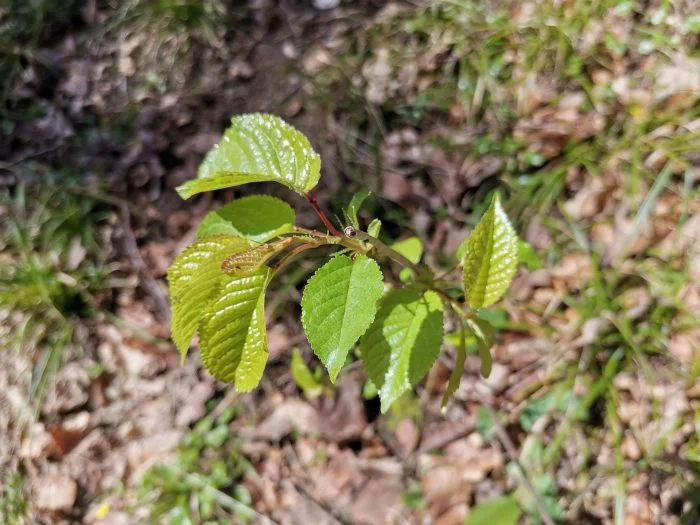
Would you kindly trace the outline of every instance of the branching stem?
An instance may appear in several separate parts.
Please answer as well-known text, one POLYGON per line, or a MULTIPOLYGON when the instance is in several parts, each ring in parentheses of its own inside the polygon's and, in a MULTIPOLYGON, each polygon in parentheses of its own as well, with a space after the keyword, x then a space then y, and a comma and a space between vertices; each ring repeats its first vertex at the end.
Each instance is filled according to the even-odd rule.
POLYGON ((314 209, 321 220, 331 234, 337 237, 342 237, 343 235, 332 223, 320 207, 318 202, 315 196, 309 192, 306 192, 304 195, 308 201, 314 209))

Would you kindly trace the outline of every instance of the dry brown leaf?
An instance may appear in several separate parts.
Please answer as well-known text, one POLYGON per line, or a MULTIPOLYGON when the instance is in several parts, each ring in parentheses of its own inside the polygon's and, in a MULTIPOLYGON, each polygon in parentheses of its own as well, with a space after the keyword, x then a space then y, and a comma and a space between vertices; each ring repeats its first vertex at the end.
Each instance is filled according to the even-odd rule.
POLYGON ((76 482, 71 478, 66 476, 55 474, 35 479, 33 486, 33 502, 39 510, 53 512, 69 512, 73 507, 76 500, 78 487, 76 482))

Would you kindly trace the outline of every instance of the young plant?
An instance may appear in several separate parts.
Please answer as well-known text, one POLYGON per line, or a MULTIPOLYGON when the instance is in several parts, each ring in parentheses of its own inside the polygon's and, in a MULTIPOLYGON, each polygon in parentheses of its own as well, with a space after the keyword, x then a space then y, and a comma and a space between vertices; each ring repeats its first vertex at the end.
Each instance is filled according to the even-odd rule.
POLYGON ((444 314, 451 316, 458 332, 457 361, 443 400, 445 405, 459 385, 466 357, 466 332, 472 333, 482 358, 482 375, 488 376, 491 366, 490 348, 496 331, 478 312, 499 300, 510 284, 518 261, 518 239, 496 195, 476 228, 457 252, 463 271, 463 284, 447 280, 454 270, 437 277, 426 264, 420 264, 422 249, 417 237, 389 246, 377 238, 381 223, 376 219, 363 232, 356 215, 368 193, 357 193, 346 210, 346 225, 334 226, 310 192, 319 182, 321 161, 305 136, 276 116, 261 114, 235 116, 222 139, 206 156, 196 178, 177 188, 184 199, 199 193, 255 182, 275 181, 306 197, 327 231, 296 227, 294 211, 288 204, 274 197, 257 195, 241 198, 209 214, 201 224, 196 241, 179 255, 168 272, 173 314, 172 336, 184 360, 193 337, 198 332, 202 363, 217 379, 233 382, 238 391, 250 391, 260 382, 268 356, 264 309, 265 291, 270 281, 301 253, 322 246, 337 246, 339 250, 309 278, 302 296, 302 323, 312 348, 334 383, 355 345, 369 377, 378 389, 383 412, 424 377, 436 360, 444 340, 444 314), (386 284, 378 260, 389 259, 402 266, 400 284, 386 284))

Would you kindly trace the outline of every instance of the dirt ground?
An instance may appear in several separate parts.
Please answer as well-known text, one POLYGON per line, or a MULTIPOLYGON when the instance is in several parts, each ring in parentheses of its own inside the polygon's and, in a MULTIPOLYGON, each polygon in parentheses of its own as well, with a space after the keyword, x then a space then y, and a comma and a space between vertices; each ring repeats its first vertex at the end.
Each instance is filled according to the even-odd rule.
POLYGON ((558 523, 630 525, 700 523, 700 196, 700 71, 697 5, 656 2, 402 2, 313 0, 63 2, 0 5, 0 73, 4 76, 0 122, 0 319, 0 523, 99 523, 462 524, 558 523), (311 369, 319 368, 299 323, 300 291, 316 265, 301 262, 267 294, 270 357, 261 387, 242 395, 203 371, 196 348, 183 363, 169 336, 169 302, 165 273, 173 259, 194 237, 201 217, 219 204, 247 194, 270 193, 291 202, 301 225, 316 226, 314 211, 295 194, 266 184, 180 200, 173 188, 191 178, 234 114, 259 111, 278 114, 307 134, 324 161, 318 200, 337 216, 357 189, 375 192, 368 211, 382 219, 387 241, 412 233, 422 238, 431 266, 446 269, 496 187, 507 192, 506 208, 522 238, 532 246, 507 296, 493 312, 499 331, 490 378, 480 378, 478 355, 469 355, 460 387, 444 412, 439 404, 455 361, 449 343, 428 378, 384 416, 377 400, 366 392, 366 375, 352 364, 332 386, 324 373, 313 395, 294 378, 290 364, 295 347, 311 369), (505 496, 500 506, 515 506, 512 515, 483 513, 486 502, 505 496))

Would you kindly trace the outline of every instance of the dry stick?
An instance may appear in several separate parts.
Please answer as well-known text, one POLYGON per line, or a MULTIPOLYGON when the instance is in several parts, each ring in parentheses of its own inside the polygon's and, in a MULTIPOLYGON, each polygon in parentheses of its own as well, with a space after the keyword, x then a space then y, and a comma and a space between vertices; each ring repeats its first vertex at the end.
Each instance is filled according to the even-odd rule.
POLYGON ((122 221, 124 237, 124 244, 132 264, 141 277, 141 284, 146 292, 152 297, 155 303, 155 313, 158 320, 169 326, 170 322, 170 311, 168 303, 157 282, 151 275, 149 270, 142 257, 130 223, 130 214, 127 206, 123 205, 120 211, 122 221))
POLYGON ((78 188, 71 188, 67 190, 75 194, 91 198, 119 208, 124 237, 124 246, 132 266, 141 277, 141 285, 145 291, 153 300, 155 304, 155 315, 157 320, 169 326, 170 322, 170 309, 167 301, 155 278, 150 274, 147 266, 140 253, 136 239, 132 229, 128 203, 122 199, 117 197, 85 191, 78 188))
POLYGON ((526 487, 531 494, 535 499, 540 516, 545 525, 556 525, 544 504, 544 502, 532 483, 526 470, 519 460, 517 451, 514 444, 504 428, 501 424, 496 413, 491 405, 482 399, 482 403, 487 409, 493 422, 497 436, 505 450, 511 461, 516 464, 520 471, 526 487))

